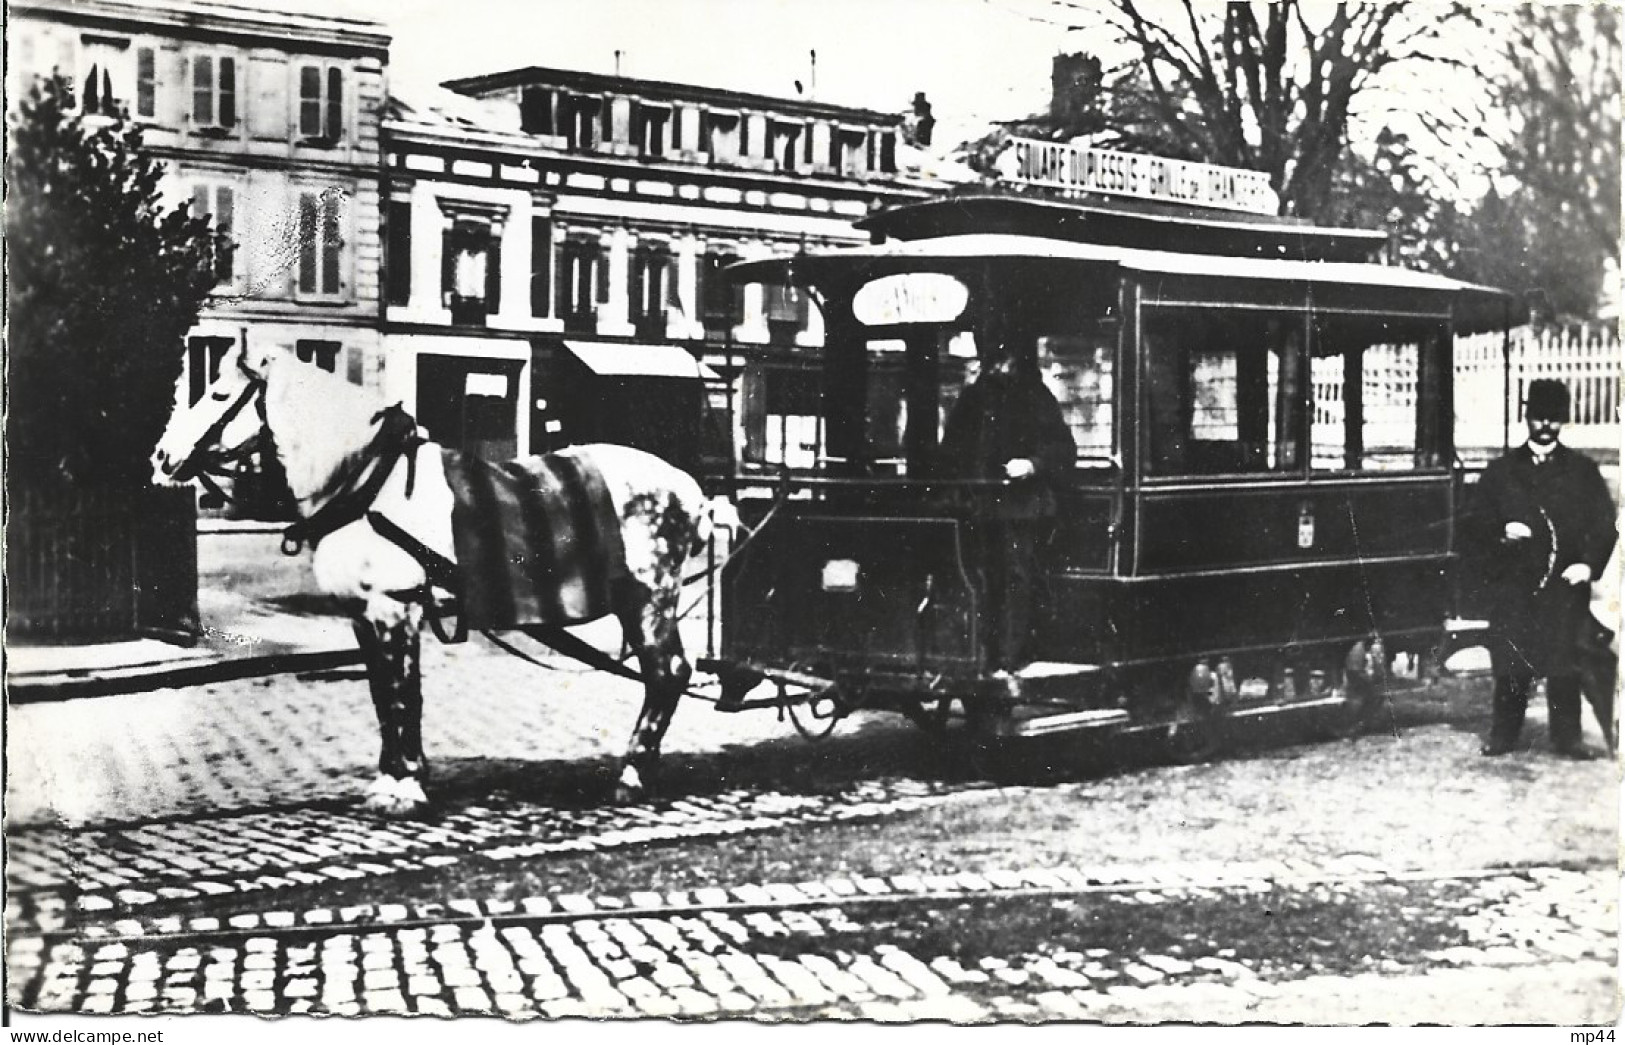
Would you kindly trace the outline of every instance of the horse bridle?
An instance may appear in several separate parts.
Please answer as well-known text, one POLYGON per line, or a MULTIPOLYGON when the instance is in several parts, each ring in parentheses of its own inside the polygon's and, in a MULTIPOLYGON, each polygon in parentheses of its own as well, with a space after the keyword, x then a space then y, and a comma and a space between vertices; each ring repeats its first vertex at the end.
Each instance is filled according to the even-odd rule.
MULTIPOLYGON (((263 391, 264 379, 254 375, 249 375, 247 384, 234 403, 215 420, 198 439, 192 450, 172 474, 172 480, 178 483, 195 478, 211 492, 229 502, 233 500, 216 482, 216 478, 236 478, 243 474, 242 468, 257 450, 260 439, 259 434, 232 450, 211 454, 209 448, 224 432, 227 427, 257 394, 263 391), (226 466, 236 465, 235 470, 226 466)), ((263 419, 263 402, 260 407, 263 419)))

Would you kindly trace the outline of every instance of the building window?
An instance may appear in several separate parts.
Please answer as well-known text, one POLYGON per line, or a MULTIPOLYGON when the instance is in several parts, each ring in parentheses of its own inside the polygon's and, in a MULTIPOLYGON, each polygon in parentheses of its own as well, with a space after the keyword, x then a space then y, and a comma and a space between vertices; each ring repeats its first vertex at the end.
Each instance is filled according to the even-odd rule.
POLYGON ((206 216, 211 220, 216 238, 214 260, 217 287, 230 287, 235 281, 234 258, 236 247, 234 236, 234 189, 230 185, 201 183, 193 185, 192 206, 194 216, 206 216))
POLYGON ((128 87, 128 40, 87 36, 82 38, 81 67, 84 71, 80 84, 83 113, 111 116, 119 116, 128 87))
POLYGON ((210 385, 219 378, 221 365, 226 355, 237 343, 233 337, 194 336, 188 339, 185 365, 189 398, 189 404, 194 405, 201 400, 210 385))
POLYGON ((298 297, 338 298, 343 293, 342 274, 344 245, 342 203, 344 194, 335 187, 323 190, 309 190, 298 193, 298 240, 299 252, 296 287, 298 297))
POLYGON ((797 333, 805 329, 808 316, 808 297, 802 289, 781 284, 771 284, 764 287, 764 308, 772 342, 778 343, 793 343, 797 333))
POLYGON ((336 142, 343 139, 345 126, 344 107, 343 70, 336 66, 305 65, 300 67, 299 84, 299 132, 303 139, 324 142, 336 142))
POLYGON ((412 208, 409 200, 397 199, 389 201, 385 215, 385 255, 387 304, 401 306, 410 304, 411 288, 411 224, 412 208))
POLYGON ((237 71, 234 56, 204 53, 192 55, 189 65, 192 90, 191 118, 194 127, 204 130, 230 131, 237 125, 237 71))
POLYGON ((607 298, 607 259, 598 240, 579 237, 568 239, 560 245, 557 272, 557 294, 558 314, 564 321, 567 330, 590 332, 596 328, 596 303, 607 298))
POLYGON ((662 157, 666 151, 666 136, 667 126, 671 119, 671 112, 667 108, 645 104, 637 107, 636 128, 636 142, 641 154, 646 157, 662 157))
POLYGON ((156 66, 156 53, 153 47, 139 47, 136 51, 136 114, 138 118, 151 119, 156 116, 156 95, 157 89, 156 66))
POLYGON ((556 97, 555 92, 547 89, 526 87, 522 90, 520 106, 521 112, 521 129, 524 133, 550 136, 556 133, 555 101, 556 97))
POLYGON ((295 346, 295 355, 301 362, 313 365, 320 369, 329 373, 336 373, 338 359, 342 346, 340 342, 324 340, 298 339, 295 346))
POLYGON ((735 255, 723 252, 708 252, 704 258, 701 270, 701 287, 702 319, 708 334, 720 336, 743 321, 743 290, 724 275, 724 270, 739 260, 735 255))
POLYGON ((705 114, 702 130, 702 143, 705 151, 717 160, 727 162, 735 161, 740 157, 742 148, 740 118, 738 114, 712 111, 705 114))
POLYGON ((665 335, 666 309, 670 294, 673 272, 669 253, 665 246, 639 247, 633 256, 630 290, 630 313, 639 337, 658 338, 665 335))
POLYGON ((452 314, 453 323, 483 323, 486 316, 500 310, 500 248, 501 226, 481 220, 456 220, 446 233, 443 250, 443 302, 452 314))
POLYGON ((896 160, 896 132, 888 130, 881 134, 880 143, 880 170, 885 173, 895 173, 897 169, 896 160))
POLYGON ((772 125, 772 147, 770 151, 771 157, 776 160, 780 171, 791 172, 798 168, 798 142, 803 128, 801 124, 779 122, 775 121, 772 125))
POLYGON ((865 173, 869 134, 860 129, 838 128, 831 136, 831 147, 830 164, 836 173, 848 177, 859 177, 865 173))
POLYGON ((560 107, 569 113, 566 128, 567 145, 570 149, 578 151, 592 151, 598 139, 600 99, 581 96, 570 96, 560 107))

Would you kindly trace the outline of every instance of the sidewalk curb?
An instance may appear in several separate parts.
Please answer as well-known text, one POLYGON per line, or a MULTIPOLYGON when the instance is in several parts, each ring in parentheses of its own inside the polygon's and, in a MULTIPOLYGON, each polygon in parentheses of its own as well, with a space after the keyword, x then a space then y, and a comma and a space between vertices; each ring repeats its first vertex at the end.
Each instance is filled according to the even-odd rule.
POLYGON ((357 649, 299 650, 248 657, 212 659, 182 664, 148 666, 137 669, 112 669, 95 674, 55 673, 19 678, 12 675, 6 679, 7 700, 12 706, 84 698, 137 693, 162 688, 179 688, 296 672, 327 670, 363 663, 362 652, 357 649))

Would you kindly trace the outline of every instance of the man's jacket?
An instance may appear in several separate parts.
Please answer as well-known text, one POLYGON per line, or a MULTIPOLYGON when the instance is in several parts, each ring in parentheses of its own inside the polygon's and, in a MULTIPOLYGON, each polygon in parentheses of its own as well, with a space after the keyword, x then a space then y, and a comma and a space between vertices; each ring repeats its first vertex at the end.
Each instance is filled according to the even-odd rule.
POLYGON ((995 513, 1002 518, 1037 518, 1052 515, 1056 507, 1051 485, 1074 468, 1077 444, 1056 400, 1035 372, 1028 371, 1004 372, 993 369, 963 390, 946 423, 940 454, 939 474, 949 477, 1003 481, 1005 462, 1022 457, 1034 461, 1035 475, 1012 483, 995 496, 995 513))
POLYGON ((1568 584, 1560 575, 1572 563, 1585 563, 1596 579, 1605 569, 1617 539, 1614 504, 1597 465, 1587 456, 1558 444, 1545 462, 1537 464, 1527 445, 1510 451, 1487 466, 1471 498, 1462 533, 1469 564, 1485 582, 1493 625, 1511 649, 1501 650, 1535 675, 1566 674, 1575 670, 1574 643, 1588 612, 1589 586, 1568 584), (1514 543, 1502 540, 1508 522, 1522 522, 1535 536, 1514 543))

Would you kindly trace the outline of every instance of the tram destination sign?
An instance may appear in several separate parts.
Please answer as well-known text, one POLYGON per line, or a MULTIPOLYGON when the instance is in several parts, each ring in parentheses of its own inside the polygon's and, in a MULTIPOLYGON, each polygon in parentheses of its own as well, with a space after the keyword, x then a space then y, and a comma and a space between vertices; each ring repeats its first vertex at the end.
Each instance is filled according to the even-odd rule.
POLYGON ((1016 137, 999 166, 1005 181, 1055 190, 1065 194, 1096 193, 1126 196, 1171 203, 1270 215, 1279 213, 1279 199, 1265 174, 1256 171, 1016 137))

